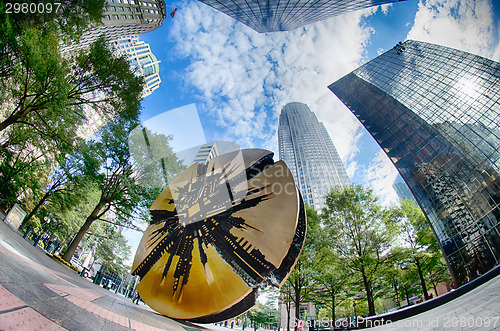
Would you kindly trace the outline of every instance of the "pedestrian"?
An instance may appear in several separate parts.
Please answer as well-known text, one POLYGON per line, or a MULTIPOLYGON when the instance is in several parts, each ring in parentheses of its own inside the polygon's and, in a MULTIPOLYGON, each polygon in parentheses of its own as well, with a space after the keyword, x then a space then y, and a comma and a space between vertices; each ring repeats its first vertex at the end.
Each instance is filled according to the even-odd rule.
POLYGON ((133 303, 136 303, 134 304, 138 305, 138 303, 141 298, 138 292, 136 293, 136 297, 134 298, 133 303))

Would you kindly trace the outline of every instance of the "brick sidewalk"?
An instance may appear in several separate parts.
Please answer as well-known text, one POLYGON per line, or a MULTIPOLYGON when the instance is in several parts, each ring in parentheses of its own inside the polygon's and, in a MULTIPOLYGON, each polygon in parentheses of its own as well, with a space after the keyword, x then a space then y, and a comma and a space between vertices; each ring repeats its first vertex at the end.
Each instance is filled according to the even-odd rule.
POLYGON ((191 325, 184 325, 154 312, 144 305, 134 305, 131 300, 104 289, 80 277, 77 273, 49 257, 39 248, 31 245, 4 223, 0 221, 0 330, 131 330, 148 330, 152 331, 163 330, 174 331, 199 330, 204 328, 191 325))

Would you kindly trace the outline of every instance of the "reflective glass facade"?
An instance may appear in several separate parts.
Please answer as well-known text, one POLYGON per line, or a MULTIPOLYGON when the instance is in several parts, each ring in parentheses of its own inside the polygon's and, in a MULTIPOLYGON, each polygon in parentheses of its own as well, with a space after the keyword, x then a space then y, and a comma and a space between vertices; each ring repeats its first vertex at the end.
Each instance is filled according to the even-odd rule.
POLYGON ((410 200, 416 204, 417 204, 417 202, 414 197, 413 195, 405 183, 399 182, 393 183, 393 187, 398 196, 399 200, 406 200, 404 199, 410 200))
POLYGON ((421 206, 441 244, 456 282, 461 285, 467 277, 471 279, 499 264, 500 253, 500 64, 482 57, 446 47, 411 40, 400 44, 337 81, 329 87, 359 119, 391 159, 421 206))
POLYGON ((199 0, 202 2, 218 10, 248 26, 258 32, 263 32, 286 31, 295 29, 311 23, 320 21, 330 17, 339 15, 356 10, 378 5, 400 1, 403 0, 339 0, 335 1, 323 0, 287 0, 283 1, 277 0, 199 0))
POLYGON ((318 121, 315 115, 306 104, 295 102, 286 105, 282 110, 280 115, 278 131, 280 159, 287 164, 302 195, 304 202, 318 210, 324 206, 325 197, 334 185, 349 186, 350 182, 342 162, 326 129, 322 123, 318 121))

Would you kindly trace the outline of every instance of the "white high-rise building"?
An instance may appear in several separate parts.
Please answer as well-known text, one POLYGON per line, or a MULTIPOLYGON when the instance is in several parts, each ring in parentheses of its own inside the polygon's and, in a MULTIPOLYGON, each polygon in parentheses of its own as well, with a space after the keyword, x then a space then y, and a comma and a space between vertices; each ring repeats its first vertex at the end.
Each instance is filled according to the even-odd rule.
MULTIPOLYGON (((149 44, 139 40, 139 35, 133 35, 129 36, 124 36, 110 42, 110 47, 114 48, 116 56, 124 55, 130 63, 131 69, 135 71, 135 74, 144 78, 145 84, 141 96, 143 98, 151 94, 154 90, 158 88, 161 82, 159 74, 159 62, 151 50, 149 44)), ((90 107, 86 107, 81 111, 86 120, 77 130, 80 137, 87 139, 92 136, 95 132, 108 122, 112 117, 98 114, 95 110, 90 107)))
POLYGON ((151 94, 154 90, 158 88, 161 81, 159 74, 159 62, 155 56, 151 51, 150 45, 140 40, 138 35, 130 35, 121 37, 111 42, 110 45, 115 48, 116 54, 126 56, 130 63, 133 70, 135 70, 137 75, 144 77, 145 84, 142 96, 143 98, 151 94))
POLYGON ((280 159, 284 161, 290 169, 305 202, 317 210, 321 209, 324 205, 326 196, 335 185, 350 186, 350 182, 344 166, 324 125, 318 121, 315 115, 306 104, 294 102, 284 106, 280 115, 278 132, 279 142, 279 151, 280 159))
POLYGON ((201 146, 193 161, 193 162, 206 163, 211 159, 217 157, 219 154, 217 146, 215 142, 210 142, 212 143, 208 143, 201 146))
POLYGON ((62 52, 69 52, 88 47, 93 42, 103 34, 109 40, 113 40, 128 35, 143 34, 154 30, 162 26, 163 21, 166 17, 166 6, 164 0, 107 0, 103 9, 104 13, 102 20, 101 25, 84 32, 77 43, 62 46, 62 52))

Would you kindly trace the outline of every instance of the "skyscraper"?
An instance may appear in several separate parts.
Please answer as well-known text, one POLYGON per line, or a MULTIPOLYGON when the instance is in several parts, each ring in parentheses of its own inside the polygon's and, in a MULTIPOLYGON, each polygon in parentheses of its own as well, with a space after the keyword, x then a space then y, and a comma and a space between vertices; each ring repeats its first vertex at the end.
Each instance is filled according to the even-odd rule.
POLYGON ((396 182, 392 185, 397 194, 399 199, 402 200, 410 200, 416 204, 417 204, 417 202, 414 197, 413 195, 405 183, 401 182, 396 182))
POLYGON ((87 47, 99 37, 103 35, 109 40, 113 40, 124 36, 141 34, 152 31, 161 26, 163 21, 166 17, 166 6, 164 0, 107 0, 101 25, 91 30, 84 32, 78 43, 76 43, 62 47, 62 52, 67 52, 87 47))
POLYGON ((454 278, 459 285, 469 278, 473 278, 499 264, 500 252, 500 64, 482 57, 446 47, 410 40, 402 43, 335 82, 329 87, 347 106, 362 123, 388 155, 420 204, 441 244, 454 278))
POLYGON ((131 36, 123 36, 109 43, 115 48, 116 54, 123 55, 129 60, 132 69, 136 71, 136 74, 143 77, 145 82, 144 89, 142 95, 143 98, 151 94, 154 90, 158 88, 161 81, 159 74, 159 62, 155 56, 151 51, 149 44, 139 40, 139 35, 133 35, 131 36))
POLYGON ((216 157, 219 155, 217 146, 216 142, 212 142, 202 145, 199 149, 199 150, 194 159, 193 162, 206 163, 211 159, 216 157))
POLYGON ((342 162, 324 125, 318 121, 315 115, 306 104, 295 102, 284 105, 280 115, 278 131, 280 159, 287 164, 302 195, 304 202, 318 210, 324 206, 325 197, 334 185, 349 186, 350 182, 342 162))
MULTIPOLYGON (((115 56, 123 56, 128 59, 131 68, 135 74, 144 78, 144 87, 141 96, 143 98, 151 94, 154 90, 158 88, 161 81, 159 74, 159 62, 155 56, 151 51, 149 44, 139 40, 139 35, 134 35, 130 36, 124 36, 110 42, 110 46, 114 49, 115 56)), ((86 120, 77 130, 79 136, 85 139, 89 138, 112 118, 106 114, 102 115, 98 113, 91 107, 83 107, 82 112, 86 120)))
POLYGON ((305 0, 282 1, 276 0, 232 0, 228 1, 218 0, 199 0, 202 2, 216 9, 248 26, 258 32, 262 33, 266 32, 285 31, 292 30, 331 17, 353 11, 378 5, 405 0, 345 0, 331 1, 323 0, 319 1, 305 0))

